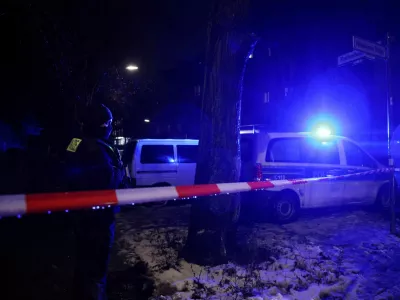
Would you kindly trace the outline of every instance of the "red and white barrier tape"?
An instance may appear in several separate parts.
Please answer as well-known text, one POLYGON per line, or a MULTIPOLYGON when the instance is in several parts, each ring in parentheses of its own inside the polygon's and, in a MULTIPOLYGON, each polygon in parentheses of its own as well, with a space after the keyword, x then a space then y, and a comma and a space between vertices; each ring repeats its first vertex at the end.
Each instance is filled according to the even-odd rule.
POLYGON ((276 188, 290 185, 303 184, 310 182, 341 179, 351 177, 369 175, 379 173, 390 173, 393 169, 385 168, 359 173, 338 176, 289 180, 281 180, 212 184, 185 186, 144 188, 113 190, 93 191, 58 193, 34 194, 4 195, 0 196, 0 217, 9 216, 20 216, 24 214, 41 213, 50 213, 53 211, 64 211, 89 208, 98 209, 118 205, 127 205, 140 204, 172 200, 194 198, 200 196, 204 196, 233 193, 276 188))

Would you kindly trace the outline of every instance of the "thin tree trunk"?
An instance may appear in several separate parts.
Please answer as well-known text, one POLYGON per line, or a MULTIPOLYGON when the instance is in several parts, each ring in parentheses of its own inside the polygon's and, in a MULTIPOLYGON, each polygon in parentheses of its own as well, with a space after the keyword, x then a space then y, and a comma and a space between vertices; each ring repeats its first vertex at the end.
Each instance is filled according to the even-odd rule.
MULTIPOLYGON (((241 168, 240 155, 240 127, 241 101, 244 71, 247 59, 254 48, 257 40, 252 35, 243 33, 238 30, 237 25, 242 21, 248 6, 248 0, 216 0, 211 16, 209 25, 203 100, 202 107, 201 130, 199 150, 199 159, 197 164, 196 179, 197 184, 232 182, 238 182, 241 168)), ((233 194, 214 197, 207 197, 193 201, 191 211, 191 220, 187 242, 182 255, 188 261, 200 264, 219 264, 227 261, 227 251, 233 250, 236 238, 235 225, 240 213, 240 195, 233 194)))

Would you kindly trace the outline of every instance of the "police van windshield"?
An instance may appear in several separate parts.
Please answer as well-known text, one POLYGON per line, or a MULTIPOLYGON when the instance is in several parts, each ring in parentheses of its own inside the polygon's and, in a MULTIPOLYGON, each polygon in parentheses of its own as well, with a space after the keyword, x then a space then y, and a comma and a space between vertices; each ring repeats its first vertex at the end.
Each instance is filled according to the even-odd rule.
POLYGON ((329 164, 340 164, 340 157, 336 141, 323 141, 312 138, 278 138, 270 140, 266 156, 266 162, 293 163, 306 163, 329 164))

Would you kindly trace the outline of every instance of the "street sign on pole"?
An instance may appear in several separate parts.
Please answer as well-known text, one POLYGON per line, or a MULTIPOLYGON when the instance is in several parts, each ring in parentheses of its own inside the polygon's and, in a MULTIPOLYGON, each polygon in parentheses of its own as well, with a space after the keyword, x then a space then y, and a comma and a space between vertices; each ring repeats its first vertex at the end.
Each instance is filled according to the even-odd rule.
POLYGON ((370 41, 354 36, 353 37, 353 49, 375 57, 386 58, 387 55, 385 46, 383 46, 377 43, 370 41))
POLYGON ((359 64, 363 62, 365 60, 361 59, 359 59, 357 60, 352 62, 352 66, 358 65, 359 64))
MULTIPOLYGON (((351 62, 354 66, 355 65, 361 62, 366 58, 369 59, 380 58, 384 59, 386 66, 387 100, 386 98, 387 122, 387 136, 388 164, 389 168, 394 168, 394 160, 393 160, 390 142, 392 137, 392 131, 393 99, 391 81, 391 70, 390 65, 391 53, 391 42, 393 38, 388 32, 386 35, 386 46, 383 46, 381 41, 377 42, 377 43, 354 36, 353 37, 353 51, 338 57, 338 65, 341 66, 351 62)), ((396 198, 396 184, 394 174, 392 171, 389 183, 390 187, 389 199, 390 197, 390 231, 392 234, 396 234, 396 216, 395 212, 396 198)))
POLYGON ((362 58, 366 57, 366 54, 362 52, 358 51, 353 51, 346 53, 338 57, 338 66, 342 66, 347 64, 361 59, 362 58))

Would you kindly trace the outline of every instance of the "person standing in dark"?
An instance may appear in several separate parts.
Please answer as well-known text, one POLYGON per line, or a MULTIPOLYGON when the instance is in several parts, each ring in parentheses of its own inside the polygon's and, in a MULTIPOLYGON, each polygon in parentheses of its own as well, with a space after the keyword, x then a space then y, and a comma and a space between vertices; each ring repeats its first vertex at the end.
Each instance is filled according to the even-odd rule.
MULTIPOLYGON (((105 105, 93 105, 88 108, 84 117, 82 136, 71 140, 66 150, 66 163, 67 187, 68 191, 79 191, 98 190, 117 189, 121 186, 123 179, 123 167, 117 150, 112 147, 108 142, 112 129, 112 121, 113 117, 110 110, 105 105)), ((77 249, 73 291, 75 300, 101 300, 106 299, 106 277, 109 257, 114 235, 115 209, 111 208, 96 210, 84 210, 71 213, 75 223, 76 245, 77 249)))

